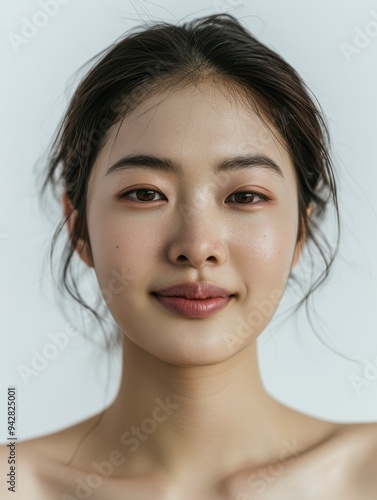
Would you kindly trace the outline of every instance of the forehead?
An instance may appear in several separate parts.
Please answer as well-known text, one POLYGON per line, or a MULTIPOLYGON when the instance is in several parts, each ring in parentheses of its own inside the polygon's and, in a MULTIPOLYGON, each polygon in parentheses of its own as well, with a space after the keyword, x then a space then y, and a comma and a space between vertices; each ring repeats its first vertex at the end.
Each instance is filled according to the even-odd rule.
POLYGON ((190 173, 190 165, 200 164, 202 170, 204 165, 223 158, 252 153, 266 154, 283 169, 284 177, 291 180, 296 177, 290 156, 278 131, 270 125, 270 130, 244 98, 225 87, 208 83, 200 83, 198 86, 190 85, 178 90, 157 92, 143 101, 118 124, 111 129, 105 144, 96 161, 96 168, 101 170, 101 175, 105 175, 108 166, 126 154, 145 153, 171 158, 185 166, 190 173))

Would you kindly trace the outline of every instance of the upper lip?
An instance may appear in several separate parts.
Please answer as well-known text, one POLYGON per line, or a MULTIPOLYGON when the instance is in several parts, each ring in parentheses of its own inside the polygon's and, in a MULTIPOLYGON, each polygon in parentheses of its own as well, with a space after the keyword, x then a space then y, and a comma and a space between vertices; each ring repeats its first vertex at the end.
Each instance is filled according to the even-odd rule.
POLYGON ((173 285, 162 289, 156 290, 152 293, 165 296, 171 296, 184 297, 190 299, 205 299, 213 297, 227 297, 231 295, 235 295, 235 293, 219 286, 213 283, 207 282, 187 282, 173 285))

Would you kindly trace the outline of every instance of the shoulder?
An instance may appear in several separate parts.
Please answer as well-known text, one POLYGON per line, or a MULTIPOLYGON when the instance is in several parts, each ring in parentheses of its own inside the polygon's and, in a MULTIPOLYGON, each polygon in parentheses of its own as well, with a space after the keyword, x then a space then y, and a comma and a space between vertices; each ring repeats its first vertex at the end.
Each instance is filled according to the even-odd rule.
POLYGON ((25 455, 23 443, 17 443, 10 442, 5 444, 0 445, 0 468, 2 472, 0 484, 0 499, 14 498, 18 499, 31 498, 35 498, 38 491, 38 481, 35 473, 35 468, 36 462, 25 455))
POLYGON ((58 431, 43 436, 22 441, 22 445, 26 454, 36 454, 42 458, 51 461, 55 461, 62 464, 69 462, 76 450, 83 440, 96 426, 102 414, 102 412, 92 417, 73 425, 58 431))
POLYGON ((324 441, 320 443, 298 461, 297 467, 293 467, 289 479, 295 481, 297 485, 310 499, 337 500, 377 500, 377 423, 355 423, 337 424, 332 433, 324 441))
POLYGON ((366 500, 375 500, 377 497, 377 422, 369 423, 353 424, 347 425, 343 434, 341 450, 344 457, 346 457, 346 483, 350 493, 352 491, 356 498, 362 498, 366 500))
POLYGON ((373 499, 377 498, 377 421, 376 423, 362 424, 360 430, 360 442, 359 447, 356 447, 354 451, 350 450, 350 453, 355 455, 354 457, 355 461, 354 480, 362 489, 367 494, 371 494, 370 498, 373 499))
POLYGON ((62 430, 43 436, 15 442, 14 452, 8 443, 0 445, 0 469, 5 472, 0 479, 0 498, 4 500, 8 498, 19 499, 39 500, 50 499, 53 492, 47 492, 46 477, 56 479, 64 474, 63 467, 72 457, 81 440, 95 425, 98 420, 99 414, 82 422, 62 430), (15 492, 8 488, 12 484, 7 482, 10 476, 6 475, 14 473, 16 485, 15 492))

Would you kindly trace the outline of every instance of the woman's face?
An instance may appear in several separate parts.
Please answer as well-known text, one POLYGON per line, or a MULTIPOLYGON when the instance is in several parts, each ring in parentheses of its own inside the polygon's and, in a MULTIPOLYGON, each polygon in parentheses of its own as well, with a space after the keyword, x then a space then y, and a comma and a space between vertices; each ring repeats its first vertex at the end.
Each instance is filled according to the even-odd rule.
MULTIPOLYGON (((87 204, 87 222, 95 272, 105 300, 112 315, 126 337, 147 352, 165 361, 182 366, 209 364, 224 360, 254 341, 270 321, 277 307, 291 269, 299 255, 299 247, 296 243, 298 228, 298 202, 295 172, 289 155, 248 106, 230 99, 225 88, 220 89, 212 85, 201 84, 199 88, 191 86, 180 92, 159 94, 146 100, 125 118, 120 128, 114 128, 94 164, 89 180, 87 204), (236 294, 223 309, 204 318, 194 318, 166 309, 150 292, 186 281, 210 281, 236 294), (168 160, 180 167, 181 173, 133 165, 107 173, 108 169, 122 158, 131 155, 150 155, 168 160), (257 165, 245 162, 242 168, 231 168, 216 174, 216 167, 223 161, 245 155, 266 156, 264 164, 259 160, 257 165), (269 197, 267 202, 260 195, 269 197)), ((87 253, 80 254, 88 264, 87 253)))

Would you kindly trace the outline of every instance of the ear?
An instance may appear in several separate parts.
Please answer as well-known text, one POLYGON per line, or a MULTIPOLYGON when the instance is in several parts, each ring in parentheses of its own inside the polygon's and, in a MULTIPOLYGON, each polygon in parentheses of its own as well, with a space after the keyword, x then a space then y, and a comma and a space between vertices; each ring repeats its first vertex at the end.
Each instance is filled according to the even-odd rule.
MULTIPOLYGON (((297 242, 295 250, 291 267, 291 269, 295 266, 296 266, 302 253, 304 246, 306 242, 306 237, 305 226, 303 225, 303 233, 301 239, 297 242)), ((306 210, 306 218, 309 219, 311 215, 313 206, 310 203, 306 210)), ((303 220, 302 224, 304 224, 303 220)))
MULTIPOLYGON (((69 235, 70 240, 72 241, 72 237, 78 214, 78 212, 75 208, 72 212, 73 207, 65 191, 64 192, 62 197, 62 201, 64 210, 64 215, 67 216, 70 214, 69 218, 67 220, 67 227, 69 235)), ((75 249, 78 253, 81 259, 85 262, 88 267, 94 267, 91 256, 91 254, 88 243, 81 236, 77 241, 75 249)))

